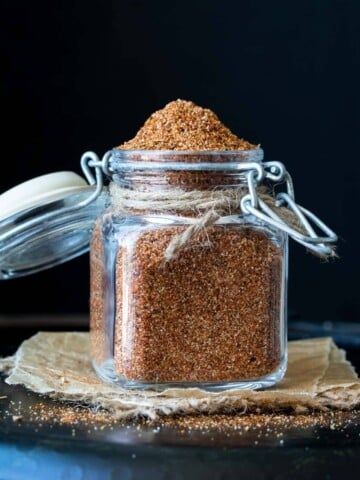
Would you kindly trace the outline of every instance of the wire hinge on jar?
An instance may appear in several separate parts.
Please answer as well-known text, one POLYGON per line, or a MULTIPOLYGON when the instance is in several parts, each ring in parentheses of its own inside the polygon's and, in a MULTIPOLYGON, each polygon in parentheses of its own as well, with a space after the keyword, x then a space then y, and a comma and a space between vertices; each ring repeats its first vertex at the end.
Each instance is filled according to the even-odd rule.
POLYGON ((280 230, 285 232, 296 241, 315 253, 325 257, 333 255, 333 249, 331 245, 337 241, 337 235, 323 222, 313 213, 296 203, 293 182, 289 173, 281 162, 272 161, 263 163, 264 172, 264 178, 273 182, 279 183, 286 182, 287 192, 281 192, 275 195, 275 207, 285 207, 291 211, 296 218, 300 226, 306 231, 308 235, 303 234, 287 223, 257 195, 257 187, 259 183, 256 170, 250 169, 247 173, 247 185, 249 193, 242 197, 240 206, 244 214, 250 214, 254 216, 265 223, 269 224, 280 230), (323 235, 318 235, 315 231, 310 222, 320 230, 323 235))
MULTIPOLYGON (((337 242, 337 235, 313 213, 296 203, 293 182, 289 173, 281 162, 275 161, 270 161, 257 164, 244 162, 237 165, 237 169, 245 172, 247 179, 247 186, 249 193, 243 196, 240 203, 241 210, 245 214, 251 214, 263 222, 285 232, 296 241, 315 253, 323 257, 332 256, 334 251, 331 244, 337 242), (275 207, 285 207, 292 212, 299 225, 307 234, 302 233, 291 225, 287 223, 259 197, 257 188, 265 179, 277 184, 286 182, 286 192, 278 192, 275 197, 275 207), (313 228, 312 224, 320 230, 323 235, 318 235, 313 228)), ((87 152, 82 155, 81 160, 82 169, 90 185, 96 185, 96 189, 85 203, 90 203, 101 193, 103 186, 103 174, 111 177, 110 163, 112 152, 108 151, 101 159, 93 152, 87 152), (91 170, 95 168, 95 177, 91 170)), ((142 162, 142 168, 154 168, 154 163, 147 165, 142 162)), ((187 164, 186 168, 191 168, 191 164, 187 164)))

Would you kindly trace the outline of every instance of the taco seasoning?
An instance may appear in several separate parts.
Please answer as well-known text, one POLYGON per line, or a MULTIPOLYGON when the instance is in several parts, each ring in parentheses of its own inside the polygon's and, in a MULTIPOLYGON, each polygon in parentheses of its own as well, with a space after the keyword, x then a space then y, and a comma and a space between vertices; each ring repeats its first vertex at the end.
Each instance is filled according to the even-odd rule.
POLYGON ((261 165, 263 153, 259 147, 235 135, 221 123, 215 113, 187 101, 177 100, 151 115, 135 137, 112 152, 111 205, 98 220, 93 233, 91 248, 91 348, 95 368, 103 379, 130 388, 165 388, 169 386, 195 386, 217 390, 232 388, 260 388, 272 385, 281 379, 286 369, 286 308, 287 234, 241 211, 241 200, 248 191, 249 172, 257 176, 256 165, 261 165))

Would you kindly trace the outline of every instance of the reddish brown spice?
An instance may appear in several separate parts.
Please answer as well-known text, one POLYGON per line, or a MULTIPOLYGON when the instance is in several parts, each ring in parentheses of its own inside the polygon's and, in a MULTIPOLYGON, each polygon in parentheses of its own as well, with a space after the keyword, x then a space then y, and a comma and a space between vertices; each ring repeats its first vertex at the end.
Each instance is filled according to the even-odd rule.
POLYGON ((275 370, 280 362, 280 338, 278 330, 279 300, 276 285, 279 281, 282 265, 280 252, 264 233, 244 228, 226 228, 215 226, 208 229, 205 235, 191 241, 178 258, 164 265, 164 252, 171 238, 182 229, 173 227, 147 231, 139 235, 129 250, 123 249, 116 265, 117 318, 115 329, 115 367, 118 373, 127 378, 146 381, 173 382, 231 381, 239 379, 258 378, 275 370), (129 296, 125 300, 122 293, 126 290, 125 281, 131 286, 129 296), (126 301, 126 319, 124 312, 124 300, 126 301))
POLYGON ((348 438, 350 432, 360 424, 360 412, 356 410, 351 412, 342 411, 309 412, 305 414, 292 414, 288 413, 262 414, 249 413, 245 414, 222 414, 208 415, 204 414, 180 416, 167 416, 152 420, 144 418, 128 419, 117 419, 111 412, 101 409, 95 411, 84 406, 75 406, 70 404, 40 401, 34 405, 11 401, 7 409, 3 411, 0 420, 5 421, 12 419, 17 425, 19 429, 26 428, 31 424, 35 432, 53 428, 59 425, 71 428, 71 435, 75 436, 83 434, 84 430, 96 439, 98 431, 108 431, 129 432, 132 438, 142 439, 144 434, 150 430, 152 434, 159 435, 175 430, 178 436, 193 438, 195 432, 201 432, 208 441, 212 441, 211 434, 220 434, 220 441, 224 447, 229 439, 233 443, 236 439, 245 436, 252 439, 255 444, 277 439, 280 444, 287 444, 287 434, 292 434, 292 442, 295 435, 311 435, 311 439, 321 441, 321 431, 327 431, 328 436, 333 430, 335 434, 342 433, 344 437, 348 438), (22 421, 17 421, 18 416, 22 416, 22 421))
MULTIPOLYGON (((172 238, 186 228, 179 226, 148 228, 117 234, 117 251, 113 275, 115 279, 114 292, 114 325, 109 327, 108 307, 104 293, 109 287, 108 261, 105 254, 103 222, 100 218, 93 234, 91 253, 91 336, 93 357, 98 365, 113 358, 116 373, 123 378, 148 382, 226 382, 260 378, 276 371, 282 360, 280 323, 281 319, 281 287, 283 271, 283 250, 268 231, 243 225, 213 226, 189 241, 179 256, 164 264, 164 253, 172 238), (109 338, 114 332, 113 344, 108 344, 109 338)), ((179 99, 153 114, 132 140, 121 145, 119 149, 148 150, 204 151, 247 150, 257 147, 237 137, 221 123, 215 113, 179 99)), ((190 190, 206 189, 227 183, 218 181, 226 176, 214 177, 208 171, 194 172, 167 171, 159 181, 159 175, 153 180, 141 179, 132 183, 132 189, 177 185, 190 190)), ((175 152, 168 157, 172 161, 178 161, 175 152)), ((221 161, 226 161, 226 155, 221 155, 221 161)), ((151 151, 146 159, 151 158, 151 151)))
POLYGON ((118 147, 119 149, 134 150, 163 150, 186 151, 214 151, 247 150, 257 148, 256 146, 243 139, 238 137, 234 134, 225 126, 221 122, 215 113, 208 109, 203 108, 190 101, 179 100, 168 103, 163 109, 153 113, 138 132, 134 138, 124 143, 118 147))

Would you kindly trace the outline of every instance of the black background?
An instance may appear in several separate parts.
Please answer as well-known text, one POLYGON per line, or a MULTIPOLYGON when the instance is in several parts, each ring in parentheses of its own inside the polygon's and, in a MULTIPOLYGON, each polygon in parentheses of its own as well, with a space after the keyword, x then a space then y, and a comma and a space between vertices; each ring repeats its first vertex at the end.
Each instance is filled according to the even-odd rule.
MULTIPOLYGON (((339 261, 323 263, 292 242, 290 254, 289 304, 292 316, 305 319, 359 321, 359 244, 358 231, 359 149, 359 58, 360 2, 356 0, 246 1, 156 0, 35 2, 3 0, 0 7, 1 114, 2 118, 0 192, 31 177, 58 170, 79 170, 79 157, 89 148, 101 154, 111 147, 131 138, 150 113, 176 98, 190 99, 214 110, 235 133, 263 146, 267 160, 280 160, 286 164, 294 178, 298 202, 314 211, 340 235, 339 261)), ((84 256, 69 263, 30 277, 0 283, 0 314, 36 312, 88 312, 88 257, 84 256)))

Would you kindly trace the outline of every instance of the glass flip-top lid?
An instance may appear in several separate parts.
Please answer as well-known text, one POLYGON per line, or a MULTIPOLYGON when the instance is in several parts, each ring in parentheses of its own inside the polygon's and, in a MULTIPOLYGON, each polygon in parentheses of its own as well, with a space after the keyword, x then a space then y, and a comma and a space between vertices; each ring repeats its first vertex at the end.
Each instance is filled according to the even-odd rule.
POLYGON ((88 251, 91 234, 96 218, 106 208, 108 201, 107 189, 103 188, 101 163, 95 154, 88 152, 81 159, 82 167, 89 184, 82 177, 72 172, 58 172, 41 176, 23 183, 0 195, 0 279, 7 279, 31 274, 67 261, 88 251), (95 178, 90 169, 91 167, 95 168, 95 178))

